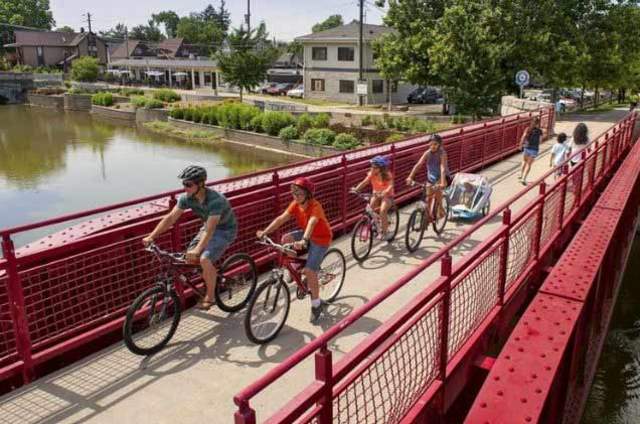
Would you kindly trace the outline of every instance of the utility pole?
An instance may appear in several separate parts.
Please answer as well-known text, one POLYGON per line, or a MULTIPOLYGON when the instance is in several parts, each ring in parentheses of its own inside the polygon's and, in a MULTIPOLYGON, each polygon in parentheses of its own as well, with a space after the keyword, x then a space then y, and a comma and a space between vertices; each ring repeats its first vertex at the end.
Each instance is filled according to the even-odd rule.
POLYGON ((245 16, 245 20, 247 25, 247 31, 249 32, 251 31, 250 16, 251 18, 250 7, 250 0, 247 0, 247 12, 245 16))
MULTIPOLYGON (((358 43, 359 57, 359 70, 358 85, 361 84, 364 78, 363 71, 363 26, 364 4, 364 0, 359 0, 359 39, 358 43)), ((363 106, 363 96, 358 94, 358 102, 359 106, 363 106)))
POLYGON ((89 33, 90 34, 92 33, 91 20, 91 14, 89 13, 87 13, 87 17, 89 33))
POLYGON ((97 49, 95 39, 92 32, 91 17, 91 13, 87 12, 86 16, 87 16, 88 27, 89 31, 88 40, 89 52, 89 56, 93 56, 96 57, 97 55, 97 49))

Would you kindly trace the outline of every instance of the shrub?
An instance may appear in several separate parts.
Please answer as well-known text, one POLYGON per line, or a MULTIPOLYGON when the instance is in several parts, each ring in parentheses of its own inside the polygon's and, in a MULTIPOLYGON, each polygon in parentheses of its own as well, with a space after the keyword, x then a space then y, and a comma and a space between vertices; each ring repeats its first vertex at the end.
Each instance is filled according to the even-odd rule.
POLYGON ((236 103, 224 103, 217 108, 217 114, 219 125, 225 128, 234 129, 239 128, 239 111, 236 103))
POLYGON ((78 87, 73 87, 67 90, 67 94, 77 94, 75 95, 84 94, 91 94, 91 92, 85 89, 78 87))
POLYGON ((201 109, 197 108, 196 108, 193 110, 192 117, 193 122, 198 123, 200 123, 202 120, 203 113, 201 109))
POLYGON ((179 94, 172 90, 168 89, 160 89, 153 92, 153 98, 167 103, 172 103, 180 100, 181 98, 179 94))
POLYGON ((238 120, 239 128, 243 130, 251 130, 252 128, 251 123, 254 117, 261 113, 258 108, 247 104, 238 103, 236 106, 238 109, 238 120))
POLYGON ((280 130, 295 123, 295 120, 291 114, 287 112, 272 111, 268 111, 263 113, 262 126, 263 130, 268 134, 273 136, 277 136, 279 134, 280 130))
POLYGON ((112 106, 114 102, 112 94, 107 92, 101 92, 94 94, 92 97, 92 104, 102 106, 112 106))
POLYGON ((142 96, 135 96, 131 98, 131 103, 135 106, 140 108, 145 107, 147 99, 146 97, 142 96))
POLYGON ((144 91, 140 89, 132 88, 122 88, 118 91, 120 95, 127 96, 127 97, 132 96, 140 96, 144 95, 144 91))
POLYGON ((376 118, 373 120, 373 124, 377 130, 383 130, 387 128, 385 123, 384 121, 379 119, 380 118, 376 118))
POLYGON ((66 92, 66 88, 60 87, 40 87, 42 88, 37 88, 34 92, 35 94, 48 95, 57 95, 62 94, 66 92))
POLYGON ((298 117, 296 125, 297 126, 297 130, 299 134, 305 134, 308 129, 313 128, 314 124, 314 118, 310 115, 308 113, 304 113, 298 117))
POLYGON ((386 142, 395 142, 400 141, 406 138, 407 137, 403 135, 398 133, 393 133, 387 137, 385 141, 386 142))
POLYGON ((416 119, 416 121, 413 126, 412 130, 415 132, 424 133, 432 133, 436 131, 436 125, 431 121, 425 121, 420 119, 416 119))
POLYGON ((350 134, 344 133, 336 135, 333 146, 337 148, 342 150, 346 150, 354 148, 360 145, 360 143, 356 137, 350 134))
POLYGON ((263 132, 262 124, 263 120, 263 113, 260 111, 257 115, 252 118, 250 122, 250 129, 256 132, 261 133, 263 132))
POLYGON ((361 126, 368 126, 372 125, 373 121, 373 120, 372 116, 368 115, 365 115, 361 120, 361 126))
POLYGON ((131 103, 138 108, 153 109, 160 109, 164 107, 164 103, 158 100, 151 98, 143 96, 135 96, 131 98, 131 103))
POLYGON ((177 119, 184 119, 184 117, 185 109, 181 108, 174 108, 172 109, 171 109, 169 114, 172 118, 177 119))
POLYGON ((206 111, 204 115, 203 122, 204 122, 210 125, 217 125, 218 123, 217 117, 214 108, 211 108, 206 111))
POLYGON ((279 133, 279 137, 286 141, 292 140, 297 138, 298 134, 297 128, 295 126, 291 125, 281 129, 279 133))
POLYGON ((191 121, 193 121, 193 113, 194 109, 192 108, 188 108, 184 109, 184 120, 191 121))
POLYGON ((304 135, 304 139, 307 143, 321 145, 331 145, 334 141, 336 136, 335 132, 329 129, 325 128, 313 128, 308 130, 304 135))
POLYGON ((315 128, 328 128, 330 124, 330 115, 327 113, 321 113, 312 118, 314 119, 313 126, 315 128))
POLYGON ((98 62, 96 58, 89 56, 85 56, 72 61, 71 77, 73 80, 80 81, 84 81, 91 82, 96 81, 98 76, 99 68, 98 62))

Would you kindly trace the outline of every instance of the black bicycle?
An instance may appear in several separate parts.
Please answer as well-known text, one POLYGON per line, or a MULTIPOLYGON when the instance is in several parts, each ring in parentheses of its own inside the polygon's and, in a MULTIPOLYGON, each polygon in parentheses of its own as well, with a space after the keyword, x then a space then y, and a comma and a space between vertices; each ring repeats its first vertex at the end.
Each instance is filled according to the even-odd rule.
MULTIPOLYGON (((132 353, 140 355, 150 355, 158 352, 167 344, 174 334, 179 323, 182 309, 181 302, 176 290, 176 286, 182 291, 185 285, 191 288, 196 295, 203 299, 205 293, 199 273, 200 266, 186 263, 184 254, 165 251, 152 243, 145 250, 151 252, 161 264, 162 269, 154 285, 146 290, 137 297, 127 311, 123 327, 123 335, 125 344, 132 353)), ((256 266, 251 256, 244 253, 237 253, 226 259, 219 269, 214 293, 216 303, 220 309, 226 312, 236 312, 244 308, 255 291, 257 283, 257 273, 256 266)))

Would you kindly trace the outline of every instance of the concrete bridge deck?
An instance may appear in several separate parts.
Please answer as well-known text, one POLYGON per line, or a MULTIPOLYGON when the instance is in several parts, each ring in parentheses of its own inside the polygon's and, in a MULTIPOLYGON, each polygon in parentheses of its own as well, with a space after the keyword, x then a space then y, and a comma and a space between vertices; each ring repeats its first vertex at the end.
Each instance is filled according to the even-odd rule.
MULTIPOLYGON (((287 323, 277 339, 267 346, 256 346, 247 340, 243 327, 243 314, 228 315, 215 308, 205 312, 191 310, 186 312, 172 341, 161 353, 149 358, 143 358, 132 354, 119 343, 0 398, 0 423, 67 423, 86 422, 191 423, 202 422, 231 423, 234 410, 233 395, 355 309, 469 227, 469 223, 449 222, 441 238, 428 230, 419 250, 409 255, 404 246, 404 225, 413 206, 407 206, 401 212, 401 225, 396 241, 389 245, 376 243, 368 261, 359 264, 350 257, 349 236, 342 237, 334 243, 348 256, 347 276, 340 298, 328 308, 327 313, 318 326, 308 323, 309 300, 293 301, 287 323)), ((435 279, 440 268, 432 266, 332 341, 335 352, 347 352, 404 305, 418 292, 435 279)), ((287 376, 253 400, 252 404, 259 411, 271 412, 280 407, 309 382, 313 374, 313 364, 308 360, 305 366, 294 368, 287 376)), ((521 157, 515 155, 479 172, 489 178, 494 188, 491 205, 497 206, 524 188, 517 180, 521 157)), ((576 115, 556 123, 556 133, 565 132, 570 135, 577 122, 587 122, 593 140, 627 113, 623 108, 595 115, 576 115)), ((498 228, 501 220, 497 217, 484 226, 455 251, 454 262, 498 228)), ((534 164, 529 180, 533 180, 548 170, 549 153, 553 140, 541 146, 541 154, 534 164)), ((516 206, 514 214, 533 197, 524 197, 516 206)), ((259 422, 267 416, 258 416, 259 422)))

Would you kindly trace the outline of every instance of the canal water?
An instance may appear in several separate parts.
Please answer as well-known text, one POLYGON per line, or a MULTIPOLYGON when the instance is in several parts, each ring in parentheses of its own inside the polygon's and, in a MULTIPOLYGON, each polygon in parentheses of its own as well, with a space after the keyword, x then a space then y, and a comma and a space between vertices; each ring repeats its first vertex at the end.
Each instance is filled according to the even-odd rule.
POLYGON ((604 347, 582 420, 583 424, 625 424, 640 423, 640 237, 636 237, 630 256, 604 347))
MULTIPOLYGON (((177 175, 187 164, 197 164, 206 167, 211 180, 250 172, 287 163, 295 159, 289 156, 226 145, 190 143, 138 129, 104 121, 85 112, 68 112, 24 106, 0 106, 0 229, 38 221, 65 214, 98 207, 152 194, 181 188, 177 175)), ((50 233, 53 227, 43 231, 34 231, 18 236, 14 242, 20 246, 50 233)), ((54 228, 61 229, 70 224, 62 224, 54 228)))

